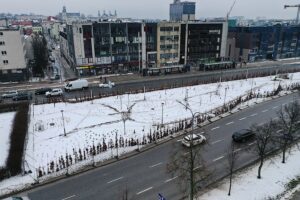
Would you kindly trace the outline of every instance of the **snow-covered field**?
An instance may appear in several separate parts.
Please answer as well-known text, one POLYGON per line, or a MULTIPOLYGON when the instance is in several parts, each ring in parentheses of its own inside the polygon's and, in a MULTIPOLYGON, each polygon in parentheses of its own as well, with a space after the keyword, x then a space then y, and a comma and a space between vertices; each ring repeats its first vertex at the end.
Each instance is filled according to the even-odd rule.
POLYGON ((15 112, 9 112, 7 113, 1 113, 0 116, 0 150, 1 154, 0 159, 0 167, 1 167, 5 166, 8 153, 10 145, 10 136, 13 122, 15 114, 15 112))
MULTIPOLYGON (((28 134, 28 141, 25 154, 25 163, 26 169, 33 171, 31 183, 38 177, 37 169, 42 170, 45 174, 49 169, 50 165, 54 165, 54 172, 56 167, 64 165, 61 160, 71 156, 73 161, 78 158, 79 150, 85 153, 94 146, 100 146, 104 144, 114 144, 116 140, 129 142, 129 140, 142 141, 147 138, 148 134, 158 130, 162 123, 165 125, 163 129, 172 129, 179 121, 191 117, 191 113, 182 105, 179 102, 192 108, 193 112, 198 112, 204 114, 229 102, 247 94, 251 91, 256 94, 264 95, 277 89, 280 83, 284 88, 293 83, 300 83, 300 73, 294 73, 289 80, 273 81, 271 77, 256 78, 252 79, 202 85, 137 94, 128 94, 79 103, 74 104, 70 103, 62 103, 38 105, 31 105, 31 117, 28 134)), ((117 150, 114 148, 103 152, 88 160, 82 161, 73 166, 73 170, 75 170, 91 160, 99 161, 111 158, 117 155, 117 150)), ((137 148, 128 146, 118 148, 118 155, 127 152, 132 151, 137 148)), ((2 185, 7 186, 13 181, 5 180, 2 185)), ((0 187, 0 194, 6 192, 5 187, 0 187)), ((18 178, 22 179, 26 178, 27 183, 29 175, 18 178)), ((61 171, 57 173, 66 173, 61 171)), ((55 176, 56 172, 51 175, 55 176)))
MULTIPOLYGON (((294 190, 286 192, 286 184, 300 176, 300 170, 299 166, 300 152, 298 147, 294 147, 291 151, 288 157, 286 165, 281 163, 282 162, 281 154, 276 156, 273 158, 266 161, 262 169, 262 178, 257 180, 257 173, 258 165, 253 166, 235 175, 230 196, 228 196, 229 180, 225 180, 221 183, 219 187, 215 188, 199 197, 198 200, 259 200, 268 199, 269 196, 273 198, 280 195, 282 200, 288 198, 294 190)), ((299 189, 299 186, 294 189, 299 189)))
MULTIPOLYGON (((265 94, 274 90, 278 87, 279 81, 271 81, 270 77, 260 78, 202 85, 180 88, 150 92, 145 94, 129 94, 104 98, 96 100, 73 104, 69 103, 62 103, 37 105, 31 108, 31 122, 29 132, 29 139, 25 158, 32 171, 41 168, 46 171, 49 163, 53 161, 56 165, 61 156, 70 155, 74 155, 74 151, 82 150, 91 146, 106 143, 114 143, 115 139, 122 137, 128 140, 132 138, 141 141, 148 133, 156 131, 158 126, 163 122, 166 126, 171 128, 176 121, 191 117, 191 113, 182 105, 177 102, 179 101, 190 106, 194 112, 207 113, 213 109, 221 106, 228 102, 248 93, 252 89, 256 93, 265 94), (130 108, 131 106, 131 112, 126 114, 130 108), (121 119, 126 119, 124 129, 124 121, 121 119), (64 136, 64 125, 65 131, 67 136, 64 136)), ((300 81, 300 73, 294 76, 293 80, 287 80, 288 83, 300 81)), ((284 86, 286 81, 280 82, 284 86)))

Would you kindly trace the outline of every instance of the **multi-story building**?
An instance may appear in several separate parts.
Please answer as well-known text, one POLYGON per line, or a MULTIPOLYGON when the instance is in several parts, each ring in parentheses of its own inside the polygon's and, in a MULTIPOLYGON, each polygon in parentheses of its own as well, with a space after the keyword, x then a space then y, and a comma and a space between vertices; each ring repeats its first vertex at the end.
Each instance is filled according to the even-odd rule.
POLYGON ((234 60, 244 62, 253 62, 258 60, 275 59, 287 58, 300 56, 300 26, 295 26, 281 24, 266 26, 235 27, 229 29, 228 43, 227 50, 227 56, 234 60))
POLYGON ((225 56, 227 36, 227 22, 169 22, 165 21, 157 22, 134 22, 128 21, 124 22, 118 21, 84 22, 76 22, 66 25, 64 31, 60 32, 60 47, 61 53, 72 67, 77 71, 79 75, 92 75, 117 72, 138 71, 142 72, 142 69, 168 67, 189 64, 199 64, 198 62, 202 60, 215 60, 225 56))
POLYGON ((25 49, 24 38, 20 30, 16 29, 0 28, 0 82, 19 81, 23 81, 27 79, 27 62, 25 58, 26 51, 25 49))
POLYGON ((186 21, 195 20, 195 13, 196 3, 194 2, 190 2, 186 1, 182 2, 179 0, 173 0, 175 1, 171 4, 170 5, 170 21, 186 21))
POLYGON ((220 60, 220 58, 224 58, 226 54, 226 47, 228 30, 228 26, 227 22, 189 22, 181 24, 180 55, 180 64, 187 64, 198 67, 200 63, 213 62, 220 60))

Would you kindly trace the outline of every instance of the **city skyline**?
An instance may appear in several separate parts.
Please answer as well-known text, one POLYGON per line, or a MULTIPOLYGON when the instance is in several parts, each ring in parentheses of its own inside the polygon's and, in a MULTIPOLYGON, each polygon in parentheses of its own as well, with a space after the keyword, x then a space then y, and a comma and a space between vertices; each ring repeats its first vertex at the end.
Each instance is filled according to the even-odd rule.
MULTIPOLYGON (((118 16, 126 18, 126 17, 133 18, 169 19, 169 4, 173 2, 173 0, 165 0, 163 4, 160 0, 143 1, 137 0, 129 0, 125 1, 117 0, 108 1, 100 0, 91 0, 83 2, 76 0, 68 0, 60 1, 56 0, 52 1, 27 0, 25 4, 22 0, 12 0, 5 3, 5 6, 0 9, 0 12, 7 13, 7 12, 16 14, 25 13, 29 13, 42 14, 48 16, 53 16, 61 12, 63 6, 66 6, 68 12, 79 12, 88 15, 92 15, 96 16, 99 9, 102 15, 104 9, 107 14, 110 10, 112 13, 117 9, 118 16)), ((266 0, 262 2, 259 0, 252 0, 250 4, 244 0, 237 0, 236 4, 232 11, 231 16, 243 16, 247 18, 252 18, 261 17, 281 19, 292 19, 296 18, 297 9, 295 8, 283 9, 284 4, 295 4, 300 3, 295 0, 282 1, 276 0, 266 0), (272 11, 268 6, 272 5, 272 11)), ((200 0, 202 1, 196 0, 196 18, 225 17, 233 2, 233 0, 200 0)))

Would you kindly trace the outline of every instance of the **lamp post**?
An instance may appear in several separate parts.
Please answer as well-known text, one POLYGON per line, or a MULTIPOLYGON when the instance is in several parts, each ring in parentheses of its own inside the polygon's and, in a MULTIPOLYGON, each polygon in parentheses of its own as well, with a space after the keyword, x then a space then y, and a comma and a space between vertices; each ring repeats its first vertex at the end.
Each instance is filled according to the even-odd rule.
POLYGON ((161 123, 162 128, 163 126, 163 118, 164 114, 163 116, 164 106, 164 102, 161 103, 162 108, 162 112, 161 123))
POLYGON ((64 119, 64 115, 63 114, 64 110, 61 110, 63 123, 64 135, 65 137, 66 135, 66 133, 64 119))

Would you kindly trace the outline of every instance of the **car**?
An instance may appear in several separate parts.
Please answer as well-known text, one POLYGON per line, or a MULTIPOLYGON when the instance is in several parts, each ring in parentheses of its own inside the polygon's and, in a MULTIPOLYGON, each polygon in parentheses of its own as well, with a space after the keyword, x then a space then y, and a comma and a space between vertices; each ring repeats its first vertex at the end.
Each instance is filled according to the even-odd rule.
POLYGON ((66 92, 72 91, 74 90, 78 90, 82 89, 80 90, 87 89, 89 86, 89 84, 87 80, 85 79, 77 79, 79 80, 69 81, 71 82, 66 82, 65 87, 64 87, 66 92))
POLYGON ((52 90, 45 93, 46 97, 61 96, 63 95, 63 92, 61 88, 54 88, 56 89, 52 89, 52 90))
POLYGON ((187 146, 185 147, 190 147, 192 143, 192 146, 194 146, 205 142, 206 140, 205 136, 204 136, 200 134, 188 134, 190 135, 186 135, 182 140, 182 145, 187 146))
POLYGON ((50 77, 50 80, 59 80, 60 79, 60 75, 58 74, 55 75, 50 77))
POLYGON ((46 93, 47 92, 51 91, 53 89, 49 88, 39 88, 41 89, 37 89, 35 92, 36 95, 41 95, 46 93))
POLYGON ((9 91, 5 93, 0 97, 5 98, 11 98, 17 95, 18 93, 18 91, 9 91))
POLYGON ((245 141, 250 139, 254 137, 255 135, 255 133, 249 129, 243 129, 238 131, 237 131, 233 133, 232 137, 233 141, 238 142, 245 142, 245 141))
POLYGON ((20 197, 22 196, 14 196, 12 197, 11 197, 3 199, 4 200, 29 200, 29 198, 24 196, 20 197))
POLYGON ((99 86, 101 88, 111 88, 115 86, 115 83, 110 81, 106 82, 108 83, 100 83, 99 86))
POLYGON ((26 100, 31 100, 32 99, 32 95, 29 93, 19 93, 12 98, 13 101, 26 100))

